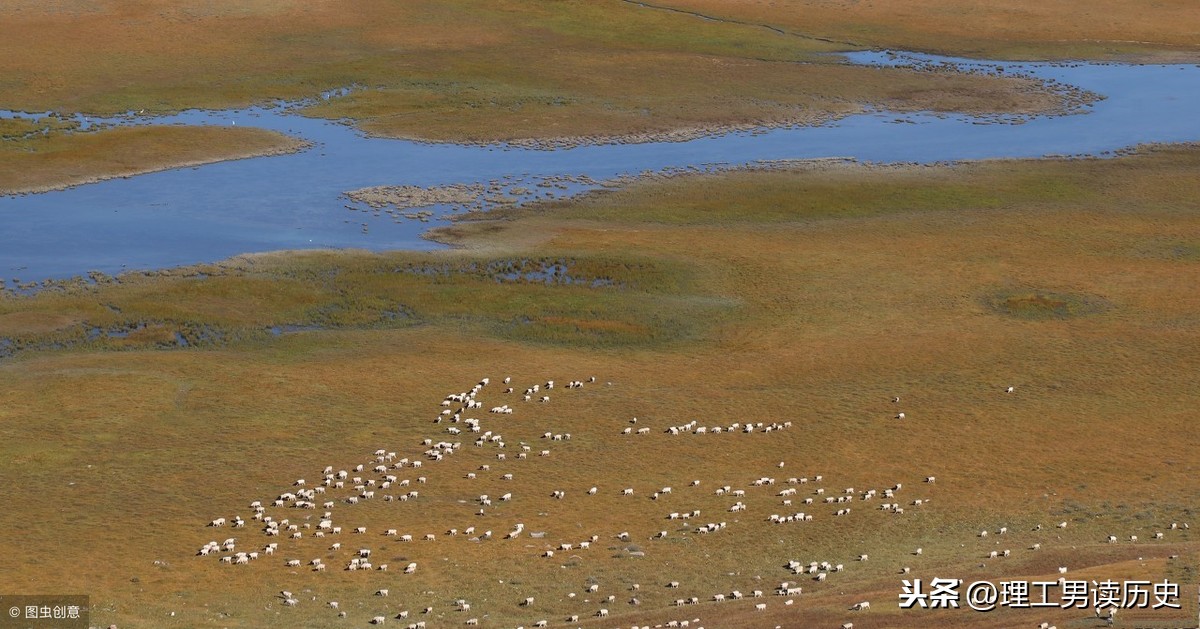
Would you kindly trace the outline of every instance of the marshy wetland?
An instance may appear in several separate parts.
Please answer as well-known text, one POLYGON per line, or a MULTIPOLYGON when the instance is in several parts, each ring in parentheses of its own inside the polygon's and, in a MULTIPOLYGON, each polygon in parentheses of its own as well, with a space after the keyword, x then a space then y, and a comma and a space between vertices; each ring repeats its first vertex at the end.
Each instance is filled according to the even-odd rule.
POLYGON ((658 3, 381 2, 333 3, 10 3, 0 29, 20 44, 3 61, 9 110, 59 112, 0 118, 5 189, 74 186, 0 198, 0 477, 5 485, 0 594, 89 593, 91 626, 168 627, 411 627, 736 627, 1104 627, 1089 608, 899 609, 902 579, 1144 581, 1180 583, 1179 609, 1121 609, 1115 627, 1181 627, 1195 622, 1200 570, 1200 432, 1195 431, 1200 384, 1200 128, 1191 112, 1200 80, 1195 55, 1188 4, 1166 2, 1149 11, 1107 2, 1129 25, 1121 43, 1094 14, 1065 23, 1064 2, 1014 2, 1007 8, 922 0, 901 16, 885 5, 671 0, 658 3), (850 52, 875 45, 1053 61, 981 62, 904 53, 850 52), (51 34, 94 43, 83 69, 82 47, 47 48, 51 34))

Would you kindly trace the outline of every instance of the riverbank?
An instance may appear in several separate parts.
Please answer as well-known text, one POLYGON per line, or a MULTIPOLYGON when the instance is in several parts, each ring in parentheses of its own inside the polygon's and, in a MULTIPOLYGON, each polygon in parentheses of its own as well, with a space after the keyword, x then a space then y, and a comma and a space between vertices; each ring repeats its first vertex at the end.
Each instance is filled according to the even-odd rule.
POLYGON ((196 166, 224 161, 295 153, 311 146, 308 142, 281 133, 249 127, 177 126, 111 127, 94 131, 52 131, 45 135, 39 133, 17 139, 0 141, 0 195, 37 194, 117 178, 125 178, 158 171, 196 166))
POLYGON ((995 64, 902 53, 861 53, 848 58, 866 73, 894 65, 933 75, 1015 75, 1039 82, 1063 109, 1042 116, 964 116, 951 113, 870 111, 821 125, 755 129, 681 141, 619 144, 586 142, 555 151, 501 144, 472 145, 384 140, 363 135, 350 123, 296 115, 297 103, 239 110, 194 110, 167 117, 120 116, 102 123, 141 126, 181 124, 236 128, 254 126, 304 138, 320 148, 270 159, 246 159, 235 164, 181 169, 48 194, 0 198, 0 212, 17 218, 0 238, 0 268, 13 284, 23 285, 99 271, 113 276, 127 269, 155 269, 223 259, 238 253, 307 248, 428 249, 434 246, 420 236, 425 227, 440 225, 446 211, 477 209, 475 202, 408 209, 402 207, 437 199, 397 198, 401 203, 374 207, 345 196, 351 191, 484 185, 493 191, 481 198, 482 205, 504 205, 534 197, 542 200, 574 194, 598 182, 638 173, 720 168, 763 161, 845 156, 871 163, 936 162, 1059 155, 1104 157, 1147 142, 1191 142, 1200 138, 1200 123, 1189 104, 1200 98, 1200 68, 1190 66, 1103 64, 995 64), (142 234, 136 250, 127 246, 130 233, 142 234))
POLYGON ((195 3, 116 3, 77 13, 54 5, 0 8, 0 38, 10 42, 10 52, 0 62, 0 74, 6 78, 4 108, 104 114, 240 107, 273 99, 298 99, 351 84, 365 88, 308 109, 308 114, 357 123, 363 130, 380 136, 462 142, 530 141, 559 145, 577 138, 656 140, 752 127, 816 123, 869 108, 998 113, 1045 111, 1055 105, 1020 80, 864 68, 842 63, 827 53, 866 48, 783 34, 753 25, 725 23, 618 2, 523 3, 510 0, 418 0, 402 3, 364 3, 347 12, 336 4, 302 6, 261 0, 227 8, 195 3), (64 39, 79 43, 67 49, 56 44, 64 39))

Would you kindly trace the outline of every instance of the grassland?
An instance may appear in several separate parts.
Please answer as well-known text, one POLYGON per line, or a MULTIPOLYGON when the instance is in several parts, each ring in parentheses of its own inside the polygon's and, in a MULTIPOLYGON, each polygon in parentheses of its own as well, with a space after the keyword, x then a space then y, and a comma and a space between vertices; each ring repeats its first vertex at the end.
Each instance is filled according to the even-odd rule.
MULTIPOLYGON (((303 100, 326 90, 356 86, 349 95, 307 107, 305 114, 348 120, 378 136, 471 142, 574 143, 681 139, 733 128, 813 123, 871 108, 992 114, 1052 112, 1063 106, 1063 97, 1027 79, 851 66, 826 53, 848 48, 843 44, 787 35, 754 25, 726 23, 614 1, 519 2, 450 0, 325 2, 258 0, 232 6, 198 2, 68 1, 8 3, 0 7, 0 39, 8 43, 0 67, 0 108, 68 113, 172 112, 187 108, 225 108, 276 100, 303 100)), ((39 190, 122 175, 256 154, 282 148, 281 139, 264 133, 169 128, 111 131, 81 136, 51 124, 46 134, 0 143, 1 191, 39 190)))
MULTIPOLYGON (((1196 57, 1195 8, 1177 0, 1148 7, 1115 1, 1081 15, 1062 2, 1006 4, 1004 8, 928 0, 915 6, 798 2, 782 7, 760 3, 675 2, 670 7, 716 14, 733 21, 701 20, 692 15, 617 0, 536 2, 447 0, 324 2, 262 0, 226 5, 198 2, 64 0, 57 2, 9 2, 0 7, 0 38, 8 44, 0 66, 0 108, 101 114, 242 106, 277 99, 308 99, 325 90, 355 85, 352 94, 307 108, 308 115, 351 120, 369 133, 390 137, 467 142, 507 141, 556 144, 688 138, 727 129, 815 123, 871 108, 1003 114, 1058 111, 1062 97, 1024 79, 958 73, 855 67, 825 53, 881 46, 988 56, 1069 58, 1165 55, 1196 57)), ((54 128, 38 150, 27 142, 2 147, 8 190, 54 187, 93 179, 247 155, 269 141, 246 133, 168 130, 104 133, 104 139, 66 137, 54 128), (33 150, 73 155, 69 167, 33 150)))
MULTIPOLYGON (((220 265, 0 299, 0 334, 17 353, 0 364, 0 470, 9 499, 0 526, 20 533, 0 557, 9 590, 89 592, 97 606, 92 624, 169 627, 362 626, 373 615, 432 606, 431 626, 456 626, 476 615, 484 627, 508 627, 580 613, 587 628, 700 617, 708 627, 814 626, 938 627, 1086 626, 1085 611, 901 612, 894 608, 902 565, 919 577, 1058 579, 1058 565, 1073 579, 1169 578, 1186 584, 1182 617, 1193 617, 1199 547, 1193 530, 1169 530, 1171 521, 1196 525, 1200 441, 1195 430, 1200 312, 1195 251, 1200 243, 1200 151, 1178 147, 1107 161, 996 162, 931 168, 818 168, 682 177, 460 222, 436 235, 463 247, 434 253, 332 253, 243 257, 220 265), (500 462, 493 447, 465 451, 403 474, 422 494, 415 502, 336 506, 339 524, 369 526, 369 535, 340 538, 347 548, 371 547, 393 572, 342 572, 346 551, 327 552, 329 539, 280 540, 280 553, 243 567, 192 556, 207 540, 237 537, 242 551, 269 541, 254 529, 205 529, 209 519, 241 513, 330 465, 346 469, 379 447, 418 457, 422 438, 450 438, 433 420, 444 394, 465 390, 486 375, 484 427, 503 433, 511 457, 521 441, 552 455, 500 462), (902 484, 903 516, 856 499, 850 516, 833 517, 834 505, 784 507, 772 488, 749 487, 752 478, 816 475, 829 493, 902 484), (772 588, 787 579, 805 587, 791 608, 769 595, 765 613, 748 601, 671 608, 675 598, 772 588), (706 424, 791 421, 788 430, 748 435, 667 435, 664 428, 696 419, 706 424), (473 543, 443 533, 473 525, 502 535, 515 520, 547 537, 473 543), (782 567, 788 559, 846 564, 825 583, 794 577, 782 567), (545 405, 499 392, 505 374, 519 388, 554 378, 560 384, 545 405), (703 537, 662 516, 694 508, 729 528, 703 537), (725 483, 746 489, 749 512, 727 513, 734 500, 711 492, 725 483), (593 549, 540 557, 544 548, 599 534, 593 549), (794 510, 813 512, 815 522, 774 526, 766 515, 794 510), (325 557, 329 572, 282 567, 292 557, 325 557), (560 262, 575 281, 546 283, 537 271, 560 262), (474 497, 514 495, 478 517, 474 497), (417 535, 411 545, 378 536, 385 527, 417 535), (618 601, 603 604, 583 591, 593 581, 618 601), (299 594, 298 609, 283 608, 274 594, 285 589, 299 594), (264 329, 287 324, 315 329, 275 336, 264 329), (650 435, 620 435, 635 415, 650 435), (485 408, 503 402, 517 411, 497 420, 485 408), (594 376, 600 381, 564 391, 564 381, 594 376), (340 621, 325 601, 338 599, 350 617, 340 621), (860 599, 874 602, 865 615, 845 611, 860 599), (574 435, 568 442, 542 440, 544 430, 574 435), (408 560, 422 565, 414 576, 394 572, 408 560), (472 601, 471 614, 452 610, 457 597, 472 601), (675 492, 652 501, 648 494, 666 484, 675 492), (612 611, 607 622, 588 617, 601 606, 612 611), (172 348, 177 331, 190 339, 187 349, 172 348), (987 552, 1007 548, 1013 557, 988 560, 987 552), (136 328, 126 336, 86 332, 136 328)), ((1152 624, 1164 614, 1129 610, 1120 622, 1152 624)), ((315 512, 273 509, 296 523, 315 512)))
POLYGON ((365 88, 344 99, 310 109, 313 115, 353 119, 375 134, 445 140, 482 140, 637 135, 707 129, 726 125, 810 122, 849 112, 866 105, 996 112, 1044 110, 1055 106, 1055 99, 1020 80, 852 67, 822 54, 845 46, 781 34, 758 27, 699 20, 689 15, 641 8, 625 2, 543 2, 430 0, 308 3, 264 0, 223 7, 204 2, 137 2, 10 4, 0 10, 0 36, 12 45, 2 64, 4 106, 106 113, 145 109, 152 111, 244 105, 272 98, 307 98, 323 90, 353 85, 365 88))
POLYGON ((305 145, 302 141, 264 129, 184 126, 125 127, 83 132, 65 127, 62 123, 21 120, 0 120, 4 138, 0 142, 0 194, 34 192, 166 169, 248 157, 276 154, 298 150, 305 145))
POLYGON ((765 0, 663 0, 652 5, 696 12, 717 18, 772 25, 798 35, 818 36, 852 45, 926 51, 958 56, 1013 59, 1101 59, 1157 61, 1194 61, 1200 53, 1200 38, 1194 25, 1200 22, 1200 8, 1186 0, 1155 2, 1128 2, 1120 0, 1102 0, 1083 5, 1069 0, 1021 0, 999 3, 976 0, 916 0, 908 2, 870 2, 823 0, 796 0, 782 3, 765 0))
MULTIPOLYGON (((1069 2, 968 3, 925 0, 919 3, 741 2, 676 1, 647 6, 618 0, 536 2, 451 0, 298 2, 291 0, 256 0, 229 6, 197 1, 62 0, 58 2, 9 2, 0 7, 0 38, 8 44, 0 66, 0 108, 102 114, 241 106, 276 99, 308 99, 325 90, 356 85, 353 94, 308 108, 307 115, 351 120, 373 135, 441 141, 563 143, 689 138, 719 130, 819 122, 870 108, 997 113, 1049 112, 1062 106, 1061 97, 1021 78, 850 66, 824 53, 883 46, 965 55, 1025 58, 1139 58, 1195 60, 1197 8, 1182 0, 1145 4, 1111 0, 1082 12, 1069 2), (698 19, 687 10, 718 16, 720 20, 698 19)), ((104 163, 74 174, 21 152, 3 157, 19 179, 5 189, 65 185, 95 177, 229 158, 264 140, 226 133, 205 152, 171 146, 166 153, 185 153, 177 161, 145 144, 191 144, 197 132, 172 131, 107 134, 107 141, 49 138, 80 153, 80 163, 121 159, 121 167, 104 163), (88 143, 105 144, 103 156, 91 156, 88 143)))

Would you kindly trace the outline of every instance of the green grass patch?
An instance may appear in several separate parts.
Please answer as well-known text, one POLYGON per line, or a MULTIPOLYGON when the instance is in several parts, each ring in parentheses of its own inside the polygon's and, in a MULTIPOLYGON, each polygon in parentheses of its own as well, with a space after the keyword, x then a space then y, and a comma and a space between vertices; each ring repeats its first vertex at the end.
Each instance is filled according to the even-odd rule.
POLYGON ((7 338, 10 349, 22 352, 80 347, 117 349, 226 346, 232 343, 265 340, 284 331, 387 328, 446 323, 513 340, 587 346, 653 344, 694 338, 731 308, 730 304, 692 298, 693 284, 685 267, 669 260, 635 259, 592 255, 477 258, 453 254, 394 253, 385 255, 339 254, 257 258, 247 262, 173 270, 165 274, 129 275, 93 287, 68 284, 25 298, 0 299, 0 337, 7 338), (67 312, 73 315, 48 319, 38 312, 67 312))
POLYGON ((619 221, 651 222, 672 225, 716 225, 730 223, 766 223, 855 218, 914 212, 994 210, 1032 204, 1080 205, 1095 200, 1099 194, 1079 174, 1055 165, 1033 168, 1026 164, 1010 163, 993 165, 975 164, 937 171, 920 167, 817 166, 783 170, 752 170, 704 175, 686 175, 642 181, 621 189, 596 191, 579 199, 541 203, 535 208, 553 213, 556 217, 619 221))

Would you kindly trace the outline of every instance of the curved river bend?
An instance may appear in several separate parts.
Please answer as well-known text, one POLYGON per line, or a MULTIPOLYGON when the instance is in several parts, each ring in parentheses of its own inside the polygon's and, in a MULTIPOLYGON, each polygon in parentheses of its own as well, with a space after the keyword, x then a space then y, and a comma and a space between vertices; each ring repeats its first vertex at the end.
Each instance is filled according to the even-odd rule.
POLYGON ((1033 117, 1016 125, 957 115, 875 113, 856 115, 826 125, 739 132, 681 142, 581 146, 554 150, 425 143, 365 137, 346 124, 302 117, 286 106, 222 111, 191 111, 154 119, 122 118, 118 124, 236 124, 278 130, 311 141, 315 146, 297 154, 239 160, 111 180, 48 193, 0 198, 0 277, 28 282, 81 275, 95 269, 112 275, 128 269, 155 269, 223 259, 240 253, 309 248, 427 249, 439 246, 421 239, 419 234, 442 221, 419 222, 347 209, 346 191, 378 185, 434 185, 522 179, 525 186, 547 177, 587 175, 596 181, 639 172, 717 164, 740 165, 766 160, 848 157, 871 162, 928 162, 1055 155, 1102 155, 1138 144, 1200 141, 1200 66, 1063 63, 989 63, 904 54, 858 53, 848 55, 852 62, 870 64, 954 62, 967 67, 995 68, 1070 85, 1105 97, 1070 115, 1033 117))

